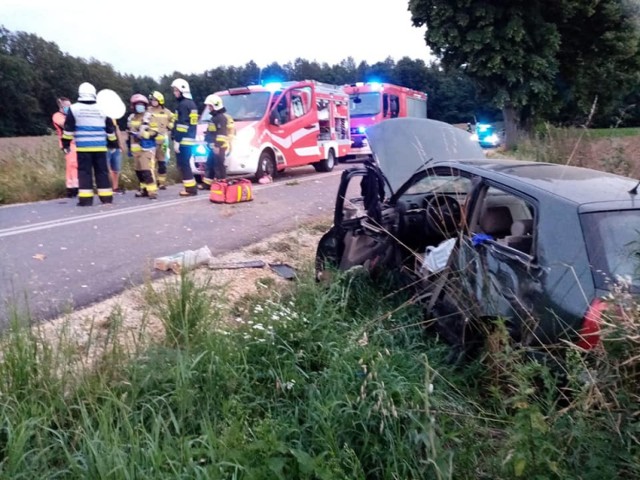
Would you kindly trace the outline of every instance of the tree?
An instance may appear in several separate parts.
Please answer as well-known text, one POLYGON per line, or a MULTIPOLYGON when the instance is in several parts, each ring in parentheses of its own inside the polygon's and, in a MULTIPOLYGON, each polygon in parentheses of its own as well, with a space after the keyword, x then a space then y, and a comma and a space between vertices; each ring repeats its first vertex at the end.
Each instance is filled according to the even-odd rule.
MULTIPOLYGON (((579 68, 572 70, 567 63, 575 60, 586 47, 607 44, 607 55, 599 58, 589 56, 591 62, 606 70, 617 69, 631 57, 639 55, 637 34, 624 38, 611 29, 623 27, 624 34, 634 31, 633 20, 622 7, 628 0, 595 0, 587 2, 579 0, 486 0, 478 3, 468 0, 409 0, 409 8, 414 26, 427 26, 425 41, 435 54, 440 57, 445 68, 460 67, 477 83, 480 93, 488 95, 492 102, 503 110, 508 148, 516 143, 518 126, 528 126, 536 116, 558 108, 557 80, 562 79, 571 93, 576 95, 578 81, 586 78, 587 70, 579 68), (577 28, 584 29, 584 20, 588 19, 595 24, 602 20, 605 10, 609 20, 605 22, 606 30, 598 29, 601 38, 586 30, 577 38, 570 34, 577 28)), ((604 77, 600 84, 600 89, 608 80, 604 77)))

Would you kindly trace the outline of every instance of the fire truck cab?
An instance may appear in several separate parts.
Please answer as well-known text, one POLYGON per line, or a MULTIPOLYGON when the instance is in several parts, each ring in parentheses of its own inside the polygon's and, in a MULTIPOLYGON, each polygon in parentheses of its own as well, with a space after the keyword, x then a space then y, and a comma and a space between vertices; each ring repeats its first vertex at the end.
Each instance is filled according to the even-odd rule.
POLYGON ((344 90, 349 96, 350 100, 351 136, 352 142, 348 158, 354 158, 360 156, 371 156, 371 150, 367 142, 365 133, 367 128, 386 119, 401 117, 427 118, 427 97, 426 93, 387 83, 369 82, 360 82, 344 86, 344 90))
POLYGON ((216 92, 222 99, 227 112, 234 119, 236 132, 226 161, 227 175, 255 175, 257 181, 265 176, 274 177, 278 172, 290 167, 313 165, 317 171, 327 172, 332 170, 338 158, 345 157, 348 153, 351 143, 349 128, 349 98, 341 87, 309 80, 235 88, 216 92))

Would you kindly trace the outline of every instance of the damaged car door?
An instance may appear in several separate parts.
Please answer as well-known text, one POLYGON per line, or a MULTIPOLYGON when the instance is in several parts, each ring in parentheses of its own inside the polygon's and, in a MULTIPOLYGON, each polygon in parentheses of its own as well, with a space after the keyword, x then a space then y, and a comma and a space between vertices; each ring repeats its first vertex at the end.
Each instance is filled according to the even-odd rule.
POLYGON ((469 223, 469 235, 463 235, 458 248, 453 253, 449 267, 449 280, 443 283, 431 313, 437 320, 440 332, 452 343, 472 345, 483 336, 483 319, 503 319, 512 339, 534 345, 537 329, 533 322, 537 312, 544 303, 543 294, 544 270, 539 267, 535 253, 536 243, 535 233, 537 210, 535 201, 522 194, 501 187, 482 184, 479 188, 473 210, 468 213, 469 223))

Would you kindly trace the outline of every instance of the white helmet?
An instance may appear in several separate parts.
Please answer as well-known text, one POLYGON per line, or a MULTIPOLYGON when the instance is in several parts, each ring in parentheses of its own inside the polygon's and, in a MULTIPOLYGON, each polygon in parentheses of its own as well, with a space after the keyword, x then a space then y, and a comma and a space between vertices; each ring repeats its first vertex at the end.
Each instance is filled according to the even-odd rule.
POLYGON ((79 86, 78 91, 78 101, 96 101, 96 89, 91 83, 85 82, 79 86))
POLYGON ((212 95, 207 96, 204 102, 205 105, 210 105, 212 106, 214 111, 218 111, 224 108, 223 102, 221 97, 220 96, 215 94, 210 94, 212 95))
POLYGON ((185 98, 193 99, 191 94, 189 85, 187 81, 181 78, 177 78, 179 79, 176 79, 172 82, 171 87, 176 89, 180 91, 185 98))

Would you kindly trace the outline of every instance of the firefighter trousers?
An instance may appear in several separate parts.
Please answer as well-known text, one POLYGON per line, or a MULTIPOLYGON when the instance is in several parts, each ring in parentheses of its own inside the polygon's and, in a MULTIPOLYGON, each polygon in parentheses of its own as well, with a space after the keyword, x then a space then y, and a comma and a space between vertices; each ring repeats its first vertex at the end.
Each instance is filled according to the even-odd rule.
POLYGON ((77 154, 74 141, 73 143, 72 141, 69 153, 65 153, 66 173, 66 187, 68 190, 73 189, 78 189, 79 185, 78 180, 78 163, 77 154))
POLYGON ((182 177, 182 182, 186 193, 193 195, 197 194, 196 182, 192 172, 190 162, 192 151, 192 146, 188 145, 180 144, 179 152, 177 155, 177 165, 182 177))
POLYGON ((107 151, 101 151, 97 152, 77 152, 79 189, 78 194, 78 206, 90 206, 93 204, 94 190, 94 175, 99 198, 102 203, 112 203, 113 195, 107 162, 107 151))
POLYGON ((205 184, 211 185, 213 179, 221 180, 226 178, 226 169, 225 165, 226 149, 222 148, 219 148, 219 153, 215 153, 213 149, 210 150, 206 164, 205 177, 203 180, 205 184))
POLYGON ((140 192, 146 196, 155 197, 157 190, 157 186, 154 174, 155 174, 155 149, 148 150, 142 150, 133 152, 134 160, 134 168, 140 184, 140 192))
POLYGON ((157 166, 157 183, 160 187, 166 185, 167 172, 166 151, 166 143, 161 145, 156 145, 155 159, 157 166))

